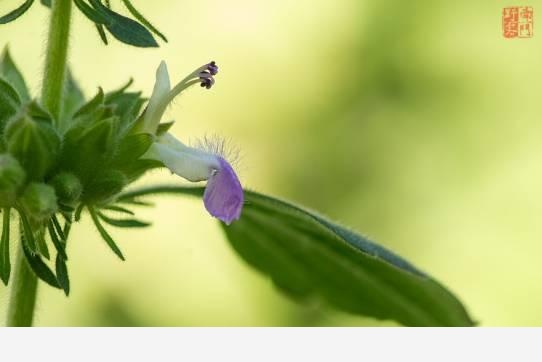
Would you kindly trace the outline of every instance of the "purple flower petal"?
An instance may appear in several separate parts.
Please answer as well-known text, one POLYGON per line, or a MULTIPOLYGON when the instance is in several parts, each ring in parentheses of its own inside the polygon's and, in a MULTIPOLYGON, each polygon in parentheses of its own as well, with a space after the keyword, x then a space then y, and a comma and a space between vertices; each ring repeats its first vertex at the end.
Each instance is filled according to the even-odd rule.
POLYGON ((243 205, 244 199, 243 190, 238 178, 230 164, 221 157, 217 156, 220 167, 209 179, 204 194, 204 204, 209 213, 213 216, 223 221, 228 225, 234 220, 239 219, 243 205))

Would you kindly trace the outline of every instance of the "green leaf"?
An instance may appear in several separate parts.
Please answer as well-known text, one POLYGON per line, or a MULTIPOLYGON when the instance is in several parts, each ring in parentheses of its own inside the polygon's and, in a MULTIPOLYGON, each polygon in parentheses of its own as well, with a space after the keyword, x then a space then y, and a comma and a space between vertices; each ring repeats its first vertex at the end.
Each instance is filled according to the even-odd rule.
POLYGON ((123 16, 111 10, 105 6, 98 0, 89 0, 94 9, 106 19, 104 25, 111 34, 120 41, 133 46, 142 47, 157 47, 158 45, 150 32, 142 25, 136 21, 123 16))
POLYGON ((60 286, 55 275, 50 269, 43 261, 40 256, 34 254, 28 249, 27 244, 23 241, 23 248, 24 254, 31 268, 39 279, 40 279, 51 286, 56 288, 60 288, 60 286))
POLYGON ((69 67, 66 73, 66 78, 63 92, 63 96, 61 112, 61 123, 64 128, 69 124, 69 120, 73 117, 75 113, 85 102, 85 98, 80 86, 74 77, 73 73, 69 67))
POLYGON ((122 191, 122 190, 127 183, 127 179, 122 172, 115 170, 106 170, 100 172, 86 187, 85 192, 82 198, 85 201, 93 203, 101 202, 108 199, 122 191))
POLYGON ((117 219, 111 218, 107 216, 100 212, 98 212, 98 216, 105 222, 113 226, 120 227, 132 228, 133 227, 147 227, 151 225, 151 223, 146 222, 135 219, 117 219))
POLYGON ((126 177, 129 182, 133 182, 140 177, 149 170, 163 167, 163 165, 160 161, 147 159, 139 159, 123 166, 120 169, 126 177))
POLYGON ((9 82, 14 88, 17 92, 22 102, 28 102, 30 99, 30 95, 24 78, 14 62, 10 54, 8 47, 6 46, 1 57, 0 62, 0 76, 9 82))
POLYGON ((34 1, 35 0, 26 0, 23 4, 14 10, 5 15, 0 17, 0 24, 5 24, 15 20, 24 14, 32 5, 34 1))
POLYGON ((103 167, 112 154, 114 147, 114 132, 115 124, 118 119, 115 117, 101 120, 93 125, 89 126, 78 125, 73 127, 65 134, 61 156, 60 164, 62 169, 69 170, 77 176, 84 185, 96 177, 96 175, 103 167))
POLYGON ((10 83, 0 77, 0 132, 2 132, 5 126, 7 120, 17 113, 21 105, 21 100, 17 92, 10 83))
POLYGON ((6 208, 1 211, 3 211, 3 215, 2 234, 0 244, 0 277, 5 285, 7 285, 10 277, 11 266, 10 261, 10 251, 9 247, 10 237, 10 208, 6 208))
POLYGON ((132 211, 123 207, 115 205, 109 205, 102 208, 102 209, 124 213, 130 215, 134 215, 136 214, 132 211))
POLYGON ((141 23, 156 35, 163 39, 166 42, 168 42, 167 38, 142 15, 131 3, 129 0, 122 0, 124 4, 132 15, 141 23))
POLYGON ((58 235, 61 241, 65 244, 66 244, 67 238, 67 234, 66 236, 60 224, 56 215, 53 215, 51 219, 53 223, 54 228, 58 235))
POLYGON ((104 27, 102 24, 95 24, 96 29, 102 41, 105 45, 108 45, 108 41, 107 36, 105 32, 104 27))
POLYGON ((90 20, 98 25, 101 24, 105 24, 108 20, 106 16, 102 15, 101 13, 90 6, 85 2, 82 0, 74 0, 75 5, 76 5, 81 12, 90 20))
POLYGON ((125 165, 129 164, 138 159, 148 150, 154 141, 154 137, 150 134, 144 133, 129 135, 123 138, 119 145, 116 153, 113 160, 113 165, 125 165))
POLYGON ((161 136, 167 132, 168 132, 171 127, 173 126, 174 122, 175 121, 172 121, 168 122, 160 123, 157 128, 156 134, 157 136, 161 136))
POLYGON ((134 123, 138 116, 142 107, 146 100, 141 97, 141 92, 128 92, 113 96, 108 96, 105 103, 113 108, 113 113, 121 118, 120 126, 123 130, 127 129, 134 123))
POLYGON ((25 247, 29 249, 29 251, 33 253, 33 254, 37 253, 37 246, 31 226, 25 213, 20 211, 19 212, 20 218, 23 229, 22 236, 23 243, 25 247))
POLYGON ((48 260, 50 259, 50 256, 47 244, 45 238, 43 234, 40 229, 36 234, 37 247, 39 254, 48 260))
POLYGON ((102 105, 103 105, 104 100, 104 96, 103 89, 99 86, 98 92, 92 99, 83 105, 78 109, 74 115, 74 117, 92 113, 96 111, 96 109, 102 105))
POLYGON ((26 108, 26 112, 32 119, 41 121, 49 124, 50 126, 52 123, 52 117, 49 112, 44 109, 36 100, 32 100, 27 106, 26 108))
POLYGON ((56 276, 58 284, 63 290, 66 296, 69 296, 70 288, 70 284, 67 267, 66 264, 66 259, 62 258, 63 257, 59 254, 58 253, 56 259, 55 263, 56 271, 57 276, 56 276))
POLYGON ((89 207, 88 209, 92 219, 95 225, 101 236, 104 240, 112 250, 120 259, 124 261, 125 259, 121 251, 112 238, 101 224, 98 217, 96 212, 93 208, 89 207))
POLYGON ((67 257, 64 244, 59 237, 56 232, 52 221, 50 221, 47 226, 49 234, 54 246, 57 251, 57 255, 61 257, 63 260, 67 260, 67 257))
POLYGON ((51 8, 52 2, 51 4, 51 0, 40 0, 41 4, 49 8, 51 8))
MULTIPOLYGON (((251 191, 245 191, 246 203, 240 219, 229 226, 221 224, 232 246, 245 261, 271 278, 280 289, 297 298, 317 297, 344 311, 381 319, 391 319, 408 326, 472 326, 473 322, 461 302, 446 288, 402 258, 381 246, 348 229, 293 204, 251 191)), ((145 195, 160 193, 181 193, 202 196, 204 189, 166 186, 142 189, 128 192, 120 196, 118 200, 132 200, 145 195)))

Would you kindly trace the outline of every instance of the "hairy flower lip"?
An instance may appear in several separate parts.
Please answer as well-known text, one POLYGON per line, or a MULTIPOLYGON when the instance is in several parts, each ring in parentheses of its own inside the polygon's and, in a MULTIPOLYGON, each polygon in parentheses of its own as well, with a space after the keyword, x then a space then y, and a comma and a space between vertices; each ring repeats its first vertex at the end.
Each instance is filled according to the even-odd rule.
POLYGON ((221 220, 228 225, 240 217, 244 201, 243 189, 239 180, 232 167, 224 158, 217 156, 220 168, 213 171, 208 181, 204 194, 204 204, 209 213, 213 216, 221 220))

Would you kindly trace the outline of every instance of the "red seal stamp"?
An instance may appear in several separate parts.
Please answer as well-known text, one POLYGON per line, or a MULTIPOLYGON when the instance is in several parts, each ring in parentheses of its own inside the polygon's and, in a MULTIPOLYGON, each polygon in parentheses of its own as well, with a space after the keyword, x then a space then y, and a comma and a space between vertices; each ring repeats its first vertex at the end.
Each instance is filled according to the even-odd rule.
POLYGON ((513 7, 507 7, 503 8, 502 17, 503 36, 506 38, 531 38, 533 35, 533 7, 529 6, 517 6, 513 7))

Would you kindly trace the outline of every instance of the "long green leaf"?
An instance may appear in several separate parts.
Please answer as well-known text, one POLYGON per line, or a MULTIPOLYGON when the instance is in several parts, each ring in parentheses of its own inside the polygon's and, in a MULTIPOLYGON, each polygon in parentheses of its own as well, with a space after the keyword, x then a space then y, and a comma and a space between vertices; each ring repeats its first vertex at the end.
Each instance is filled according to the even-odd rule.
POLYGON ((57 254, 55 265, 57 277, 57 281, 59 285, 63 290, 66 296, 68 296, 70 291, 70 284, 67 267, 66 264, 66 260, 62 258, 61 254, 57 254))
POLYGON ((95 225, 101 236, 108 245, 112 250, 120 259, 124 261, 125 259, 121 251, 112 238, 107 232, 100 222, 97 213, 94 209, 89 207, 88 209, 92 219, 95 225))
POLYGON ((61 288, 54 273, 50 269, 43 261, 40 256, 34 254, 28 249, 23 242, 23 248, 24 254, 31 268, 39 279, 40 279, 51 286, 57 288, 61 288))
POLYGON ((6 286, 9 280, 11 268, 9 243, 10 239, 10 209, 8 208, 2 209, 3 215, 2 232, 0 244, 0 277, 6 286))
MULTIPOLYGON (((281 200, 250 191, 245 191, 246 203, 240 219, 229 226, 221 224, 232 246, 245 261, 271 278, 279 288, 298 299, 320 298, 337 308, 352 313, 383 319, 394 320, 408 326, 472 326, 473 322, 463 305, 449 290, 402 258, 385 248, 348 229, 330 221, 315 213, 281 200)), ((135 200, 142 196, 160 193, 177 193, 201 196, 204 189, 169 186, 161 186, 131 191, 120 196, 119 201, 135 200)))
POLYGON ((24 3, 14 10, 5 15, 0 17, 0 24, 5 24, 15 20, 24 14, 32 5, 34 1, 35 0, 26 0, 24 3))
POLYGON ((98 216, 105 222, 113 226, 125 228, 142 227, 147 227, 151 225, 151 223, 150 223, 135 219, 117 219, 111 218, 107 216, 100 212, 98 212, 98 216))
POLYGON ((33 253, 37 253, 37 244, 32 229, 28 220, 24 212, 19 211, 20 218, 24 235, 23 239, 26 247, 33 253))
POLYGON ((142 25, 136 21, 118 14, 105 6, 98 0, 90 0, 90 4, 100 15, 106 19, 103 25, 104 25, 111 34, 118 40, 127 44, 139 47, 158 47, 158 44, 150 32, 142 25))
POLYGON ((168 42, 167 38, 140 13, 131 3, 129 0, 122 0, 124 4, 130 12, 135 18, 152 32, 156 35, 163 39, 166 42, 168 42))
POLYGON ((57 233, 53 225, 52 221, 50 221, 47 226, 49 234, 54 246, 57 251, 57 253, 63 260, 67 260, 67 256, 65 250, 65 246, 57 234, 57 233))

